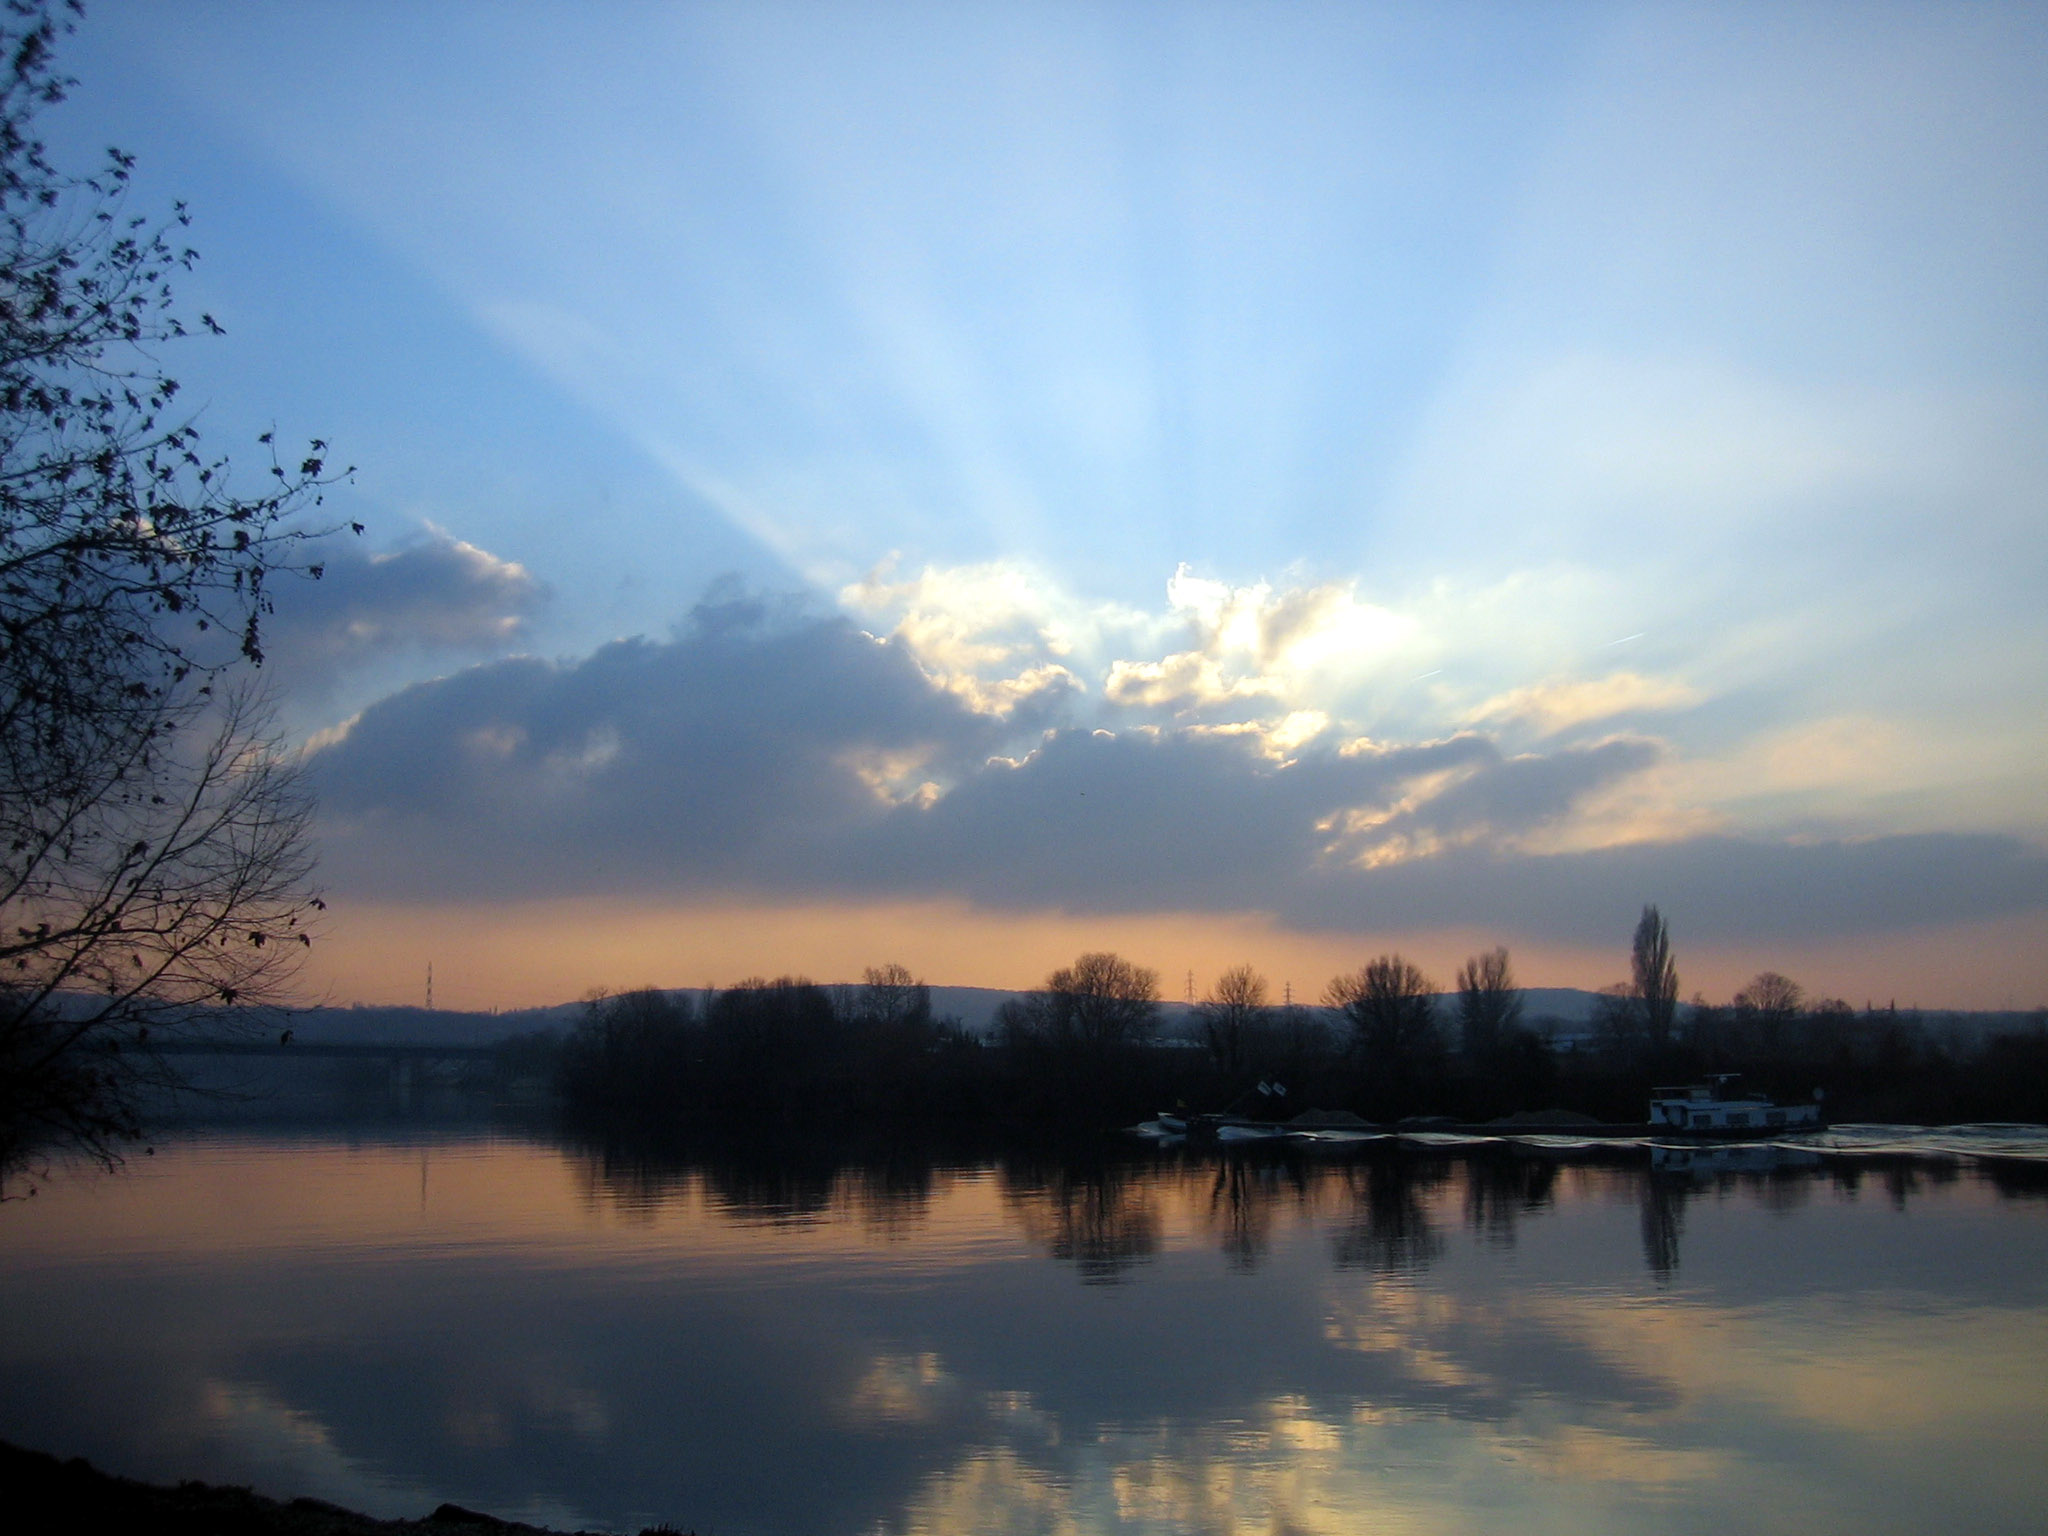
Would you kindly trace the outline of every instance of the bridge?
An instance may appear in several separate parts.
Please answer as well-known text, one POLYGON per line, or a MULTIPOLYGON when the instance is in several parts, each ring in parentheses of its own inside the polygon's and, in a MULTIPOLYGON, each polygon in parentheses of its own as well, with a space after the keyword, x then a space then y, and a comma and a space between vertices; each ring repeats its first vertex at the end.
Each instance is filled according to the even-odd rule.
POLYGON ((362 1063, 371 1082, 378 1081, 401 1102, 411 1105, 416 1093, 459 1076, 464 1065, 493 1063, 498 1049, 490 1045, 380 1042, 286 1041, 273 1037, 258 1039, 178 1039, 155 1044, 150 1048, 164 1058, 238 1060, 256 1063, 362 1063))
POLYGON ((439 1061, 488 1060, 495 1056, 498 1047, 487 1045, 251 1040, 187 1040, 166 1041, 151 1048, 162 1055, 203 1055, 324 1059, 371 1059, 385 1061, 439 1061))

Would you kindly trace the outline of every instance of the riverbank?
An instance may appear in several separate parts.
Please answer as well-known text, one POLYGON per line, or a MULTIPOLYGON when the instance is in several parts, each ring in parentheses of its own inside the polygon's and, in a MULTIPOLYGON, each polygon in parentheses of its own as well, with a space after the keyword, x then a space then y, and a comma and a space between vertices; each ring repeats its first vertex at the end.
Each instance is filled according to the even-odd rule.
MULTIPOLYGON (((9 1527, 21 1536, 66 1536, 82 1530, 155 1536, 372 1536, 377 1533, 429 1533, 433 1536, 593 1536, 597 1533, 561 1533, 444 1504, 420 1520, 379 1520, 309 1497, 280 1502, 243 1488, 184 1482, 169 1488, 102 1473, 80 1458, 67 1461, 0 1441, 0 1480, 9 1527)), ((641 1536, 665 1536, 671 1527, 652 1527, 641 1536)))

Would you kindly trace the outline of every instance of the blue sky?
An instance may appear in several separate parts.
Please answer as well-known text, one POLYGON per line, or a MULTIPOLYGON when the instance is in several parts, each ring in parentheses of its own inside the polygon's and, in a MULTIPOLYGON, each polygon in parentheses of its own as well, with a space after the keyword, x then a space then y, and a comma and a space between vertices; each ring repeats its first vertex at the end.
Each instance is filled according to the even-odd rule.
POLYGON ((829 931, 904 949, 937 981, 1011 983, 1085 929, 1174 975, 1258 955, 1281 967, 1402 944, 1447 974, 1466 942, 1506 940, 1543 981, 1606 982, 1641 902, 1659 900, 1709 994, 1771 964, 1823 989, 2026 1006, 2047 999, 2048 279, 2048 12, 2015 5, 141 5, 98 0, 64 58, 81 85, 49 126, 67 160, 116 142, 141 157, 137 203, 191 202, 203 264, 182 291, 231 333, 172 357, 216 446, 320 434, 360 470, 344 507, 371 531, 279 624, 284 712, 323 781, 337 989, 372 996, 431 949, 466 954, 476 1001, 641 977, 577 973, 592 925, 647 937, 604 958, 667 982, 732 979, 702 933, 749 912, 749 968, 843 969, 829 931), (487 933, 550 933, 563 960, 515 983, 487 933))

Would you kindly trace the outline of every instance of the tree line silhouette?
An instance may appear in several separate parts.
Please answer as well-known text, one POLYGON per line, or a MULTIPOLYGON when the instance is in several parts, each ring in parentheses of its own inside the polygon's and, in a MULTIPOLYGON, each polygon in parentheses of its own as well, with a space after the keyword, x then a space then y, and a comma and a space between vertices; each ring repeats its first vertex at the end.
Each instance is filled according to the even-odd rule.
POLYGON ((1631 945, 1631 979, 1601 992, 1589 1027, 1561 1040, 1530 1021, 1505 947, 1471 956, 1447 999, 1417 965, 1391 952, 1330 980, 1319 1006, 1273 1003, 1268 982, 1250 965, 1225 969, 1179 1033, 1164 1031, 1157 973, 1110 952, 1092 952, 1051 973, 1041 987, 1003 1004, 985 1036, 933 1012, 929 987, 899 964, 868 969, 860 985, 822 986, 800 977, 756 978, 699 999, 649 988, 594 998, 557 1053, 556 1076, 568 1113, 579 1122, 666 1137, 702 1130, 944 1127, 989 1134, 1110 1129, 1173 1107, 1281 1121, 1311 1111, 1343 1111, 1379 1125, 1428 1118, 1478 1124, 1516 1115, 1642 1121, 1652 1087, 1731 1071, 1783 1103, 1822 1094, 1834 1119, 1933 1122, 1972 1120, 2048 1121, 2048 1013, 2026 1028, 1978 1037, 1914 1012, 1808 999, 1794 981, 1763 972, 1725 1004, 1681 1003, 1668 925, 1654 906, 1645 908, 1631 945))

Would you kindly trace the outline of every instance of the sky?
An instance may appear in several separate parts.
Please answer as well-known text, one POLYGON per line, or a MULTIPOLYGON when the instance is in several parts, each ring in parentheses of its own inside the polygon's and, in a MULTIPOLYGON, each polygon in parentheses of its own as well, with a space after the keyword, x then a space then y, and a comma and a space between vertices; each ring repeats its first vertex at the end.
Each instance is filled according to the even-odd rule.
POLYGON ((1766 967, 1853 1002, 2033 1008, 2048 989, 2048 8, 2021 5, 1251 4, 95 3, 60 57, 79 84, 44 125, 61 161, 82 166, 112 143, 139 157, 132 208, 190 203, 201 261, 179 293, 229 332, 166 354, 210 444, 256 469, 255 435, 324 439, 357 473, 325 509, 367 527, 278 603, 266 671, 320 798, 321 879, 332 909, 308 982, 330 1001, 419 1001, 430 961, 441 1006, 512 1007, 638 984, 706 985, 789 971, 837 981, 893 959, 942 984, 1027 987, 1083 949, 1115 948, 1197 995, 1239 961, 1309 999, 1336 973, 1398 949, 1447 987, 1465 955, 1506 943, 1525 984, 1599 986, 1619 979, 1645 902, 1669 921, 1683 990, 1719 1000, 1766 967))

